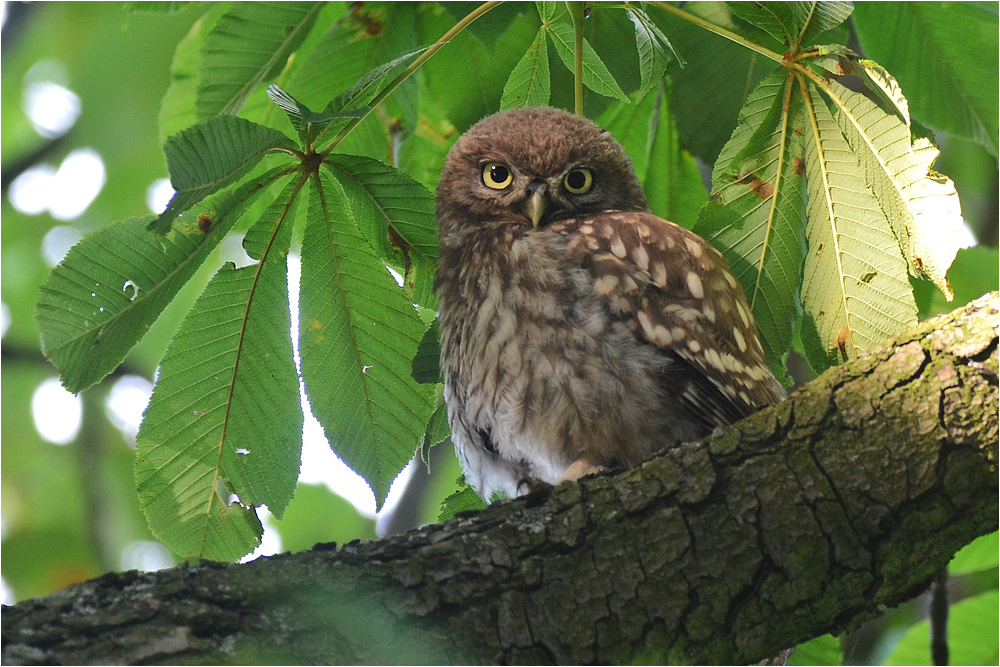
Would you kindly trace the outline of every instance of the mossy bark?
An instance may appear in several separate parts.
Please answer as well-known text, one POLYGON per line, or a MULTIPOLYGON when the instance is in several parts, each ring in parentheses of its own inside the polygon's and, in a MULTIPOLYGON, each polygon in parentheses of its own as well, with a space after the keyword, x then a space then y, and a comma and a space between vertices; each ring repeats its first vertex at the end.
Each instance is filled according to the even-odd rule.
POLYGON ((961 545, 997 528, 998 297, 995 293, 949 315, 930 320, 871 355, 831 370, 782 403, 711 437, 661 454, 634 470, 591 477, 391 538, 265 558, 243 565, 198 562, 155 573, 115 573, 3 610, 3 663, 416 663, 439 662, 535 663, 647 662, 744 664, 818 635, 851 627, 921 592, 961 545))

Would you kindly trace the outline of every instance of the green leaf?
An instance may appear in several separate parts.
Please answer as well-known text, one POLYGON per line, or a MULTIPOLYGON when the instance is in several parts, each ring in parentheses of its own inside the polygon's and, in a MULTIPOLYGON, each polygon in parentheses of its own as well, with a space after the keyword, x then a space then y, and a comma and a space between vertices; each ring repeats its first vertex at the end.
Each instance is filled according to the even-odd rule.
POLYGON ((329 490, 326 486, 302 483, 297 486, 295 497, 287 508, 283 518, 275 527, 281 537, 282 549, 293 553, 311 548, 318 543, 336 543, 342 545, 356 539, 376 539, 375 520, 363 515, 346 499, 329 490))
POLYGON ((998 552, 1000 545, 997 531, 978 538, 964 547, 956 554, 948 565, 949 575, 955 575, 973 572, 997 567, 1000 562, 1000 556, 998 552))
POLYGON ((421 441, 420 450, 421 458, 430 473, 430 449, 449 440, 450 432, 446 405, 443 399, 443 388, 439 393, 437 406, 428 422, 426 431, 421 441))
POLYGON ((339 186, 322 169, 311 193, 309 214, 302 244, 302 263, 300 347, 302 376, 313 412, 322 425, 333 450, 372 486, 379 506, 383 503, 391 482, 414 455, 434 406, 434 386, 418 384, 411 376, 412 360, 425 327, 412 303, 385 269, 384 261, 375 254, 367 240, 357 232, 350 206, 339 186))
POLYGON ((364 117, 367 113, 369 108, 365 107, 340 112, 326 113, 313 112, 277 85, 272 83, 267 90, 268 97, 285 112, 293 127, 298 133, 304 145, 308 148, 313 148, 324 131, 335 121, 343 121, 343 127, 353 118, 364 117))
POLYGON ((172 186, 175 192, 166 209, 148 228, 165 235, 176 216, 207 196, 238 180, 257 164, 270 151, 276 148, 295 149, 295 144, 280 132, 234 116, 220 116, 187 129, 169 139, 164 147, 172 186))
POLYGON ((550 97, 550 76, 548 56, 548 46, 545 36, 546 31, 544 27, 539 30, 535 39, 511 73, 504 88, 500 104, 500 110, 515 108, 548 105, 550 97))
POLYGON ((668 39, 654 22, 640 9, 632 5, 627 5, 626 10, 635 30, 641 82, 637 99, 642 99, 655 87, 661 82, 667 66, 668 58, 664 47, 672 49, 668 39))
POLYGON ((440 366, 440 357, 441 351, 439 337, 439 331, 436 318, 427 329, 422 337, 412 364, 412 376, 417 382, 425 384, 434 384, 442 382, 440 366))
POLYGON ((164 309, 257 197, 288 170, 277 168, 231 193, 218 197, 208 209, 212 221, 209 233, 205 234, 195 225, 179 225, 172 234, 160 236, 146 230, 153 217, 132 218, 111 224, 86 237, 74 247, 53 271, 40 290, 36 313, 43 352, 60 371, 64 387, 76 393, 98 382, 121 363, 131 348, 142 338, 164 309))
POLYGON ((237 114, 253 90, 278 74, 309 32, 323 4, 307 2, 257 2, 253 3, 233 3, 206 36, 202 52, 201 79, 198 86, 197 107, 199 119, 206 120, 218 114, 237 114))
POLYGON ((154 535, 181 556, 235 561, 258 545, 261 530, 253 507, 265 504, 279 520, 294 493, 300 462, 303 419, 290 335, 290 314, 287 293, 287 256, 291 235, 298 182, 291 182, 260 219, 271 232, 254 250, 262 261, 238 269, 227 263, 214 276, 185 319, 164 356, 157 380, 137 438, 135 477, 139 501, 154 535))
POLYGON ((555 17, 557 3, 552 1, 536 1, 535 4, 539 16, 543 23, 551 22, 555 17))
POLYGON ((414 300, 428 308, 436 308, 436 298, 433 291, 433 276, 437 261, 438 245, 433 196, 427 189, 403 172, 370 158, 332 153, 324 164, 343 186, 356 223, 364 236, 384 261, 402 269, 404 274, 404 284, 414 300))
POLYGON ((654 213, 689 229, 693 227, 701 209, 708 200, 708 195, 698 166, 691 154, 681 148, 670 104, 671 98, 664 83, 657 90, 649 94, 654 97, 656 109, 650 120, 647 143, 649 156, 647 170, 642 183, 651 209, 654 213))
POLYGON ((445 522, 454 518, 459 512, 472 511, 479 511, 486 509, 487 505, 475 492, 471 487, 465 485, 464 480, 460 480, 460 484, 462 488, 446 498, 442 503, 438 521, 445 522))
POLYGON ((717 160, 713 175, 713 198, 702 211, 695 229, 724 255, 745 293, 760 332, 765 355, 777 377, 784 377, 783 358, 790 346, 799 309, 798 297, 805 246, 805 191, 801 136, 803 121, 801 102, 789 86, 784 72, 778 71, 765 78, 749 97, 736 129, 717 160))
MULTIPOLYGON (((417 43, 415 9, 411 3, 368 3, 354 6, 325 32, 300 69, 293 74, 286 88, 294 92, 297 99, 314 109, 322 109, 327 112, 338 112, 366 105, 379 92, 385 79, 395 68, 422 50, 417 43)), ((415 78, 411 77, 395 90, 382 106, 388 119, 400 118, 407 133, 416 129, 419 92, 415 78)), ((341 151, 360 152, 377 157, 385 156, 384 120, 370 116, 340 146, 341 151), (369 151, 358 131, 365 126, 373 126, 380 136, 379 150, 373 145, 369 151)), ((331 129, 340 131, 335 124, 331 129)))
POLYGON ((870 184, 876 198, 888 217, 912 275, 930 279, 950 300, 952 295, 945 276, 961 244, 963 223, 958 195, 951 180, 931 170, 931 166, 940 152, 928 140, 921 138, 911 143, 909 128, 894 114, 888 113, 863 94, 851 91, 831 80, 828 91, 838 108, 836 118, 858 160, 865 183, 870 184))
MULTIPOLYGON (((625 102, 630 102, 603 62, 588 42, 584 39, 583 52, 583 84, 595 92, 608 97, 612 97, 625 102)), ((574 71, 573 45, 575 41, 573 27, 566 23, 553 23, 548 25, 548 31, 559 55, 563 62, 570 71, 574 71)))
POLYGON ((356 83, 332 100, 327 106, 326 112, 337 112, 357 108, 368 104, 383 89, 383 84, 393 70, 417 54, 425 51, 428 47, 421 47, 406 52, 393 59, 374 68, 365 73, 356 83))
MULTIPOLYGON (((671 37, 671 43, 690 65, 682 69, 671 67, 670 74, 672 81, 672 106, 682 145, 705 163, 714 163, 723 145, 729 140, 748 95, 754 90, 764 76, 775 70, 775 62, 754 53, 748 53, 745 48, 688 22, 659 14, 654 14, 658 22, 671 37)), ((701 15, 713 9, 726 6, 713 3, 690 3, 688 7, 692 13, 701 15)), ((717 17, 710 16, 713 22, 718 23, 717 17)))
MULTIPOLYGON (((998 611, 1000 604, 1000 595, 995 591, 967 599, 948 608, 948 624, 949 664, 960 665, 984 665, 997 663, 1000 652, 997 629, 1000 618, 998 611)), ((925 620, 910 629, 884 664, 889 665, 931 665, 929 623, 925 620)))
POLYGON ((855 9, 854 23, 861 43, 867 55, 889 69, 909 94, 910 112, 922 122, 941 130, 974 140, 986 147, 995 158, 998 153, 998 39, 998 13, 996 3, 966 2, 875 3, 861 2, 855 9))
POLYGON ((835 120, 817 91, 810 89, 805 101, 806 116, 806 166, 809 196, 807 236, 808 248, 804 264, 801 302, 805 310, 802 337, 809 364, 818 372, 831 365, 866 352, 884 340, 916 324, 916 307, 906 275, 907 269, 888 220, 858 170, 858 163, 835 120))
POLYGON ((764 31, 779 43, 788 48, 795 44, 802 26, 796 13, 792 8, 793 2, 726 2, 732 14, 764 31))
POLYGON ((834 636, 827 634, 798 645, 794 648, 786 664, 791 666, 800 665, 843 665, 843 652, 839 640, 834 636))
POLYGON ((799 51, 812 44, 819 35, 845 22, 853 10, 853 2, 831 1, 820 2, 808 1, 787 2, 726 2, 733 14, 764 31, 770 35, 787 49, 799 51))
POLYGON ((202 48, 206 36, 226 10, 226 5, 221 3, 210 8, 205 15, 198 19, 176 47, 170 70, 171 83, 161 102, 159 117, 159 139, 162 144, 171 136, 197 123, 199 119, 197 112, 197 93, 202 71, 202 48))
POLYGON ((854 3, 849 1, 825 1, 821 2, 799 1, 790 3, 793 12, 797 18, 800 29, 798 44, 800 48, 810 44, 821 34, 842 24, 849 18, 855 7, 854 3))

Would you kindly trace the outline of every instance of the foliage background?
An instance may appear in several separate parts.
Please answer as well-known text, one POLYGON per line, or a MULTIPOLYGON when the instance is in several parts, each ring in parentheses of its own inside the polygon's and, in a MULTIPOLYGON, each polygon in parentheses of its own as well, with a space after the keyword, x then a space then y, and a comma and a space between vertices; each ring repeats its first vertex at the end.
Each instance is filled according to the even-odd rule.
MULTIPOLYGON (((82 394, 83 419, 78 438, 64 447, 41 439, 32 420, 31 396, 40 383, 57 374, 41 355, 32 314, 39 287, 51 268, 43 260, 42 241, 52 228, 67 224, 86 234, 113 220, 149 213, 144 197, 151 183, 167 176, 161 145, 160 113, 175 47, 207 7, 197 5, 172 14, 123 13, 121 5, 109 3, 8 3, 2 42, 2 131, 3 199, 0 271, 5 318, 2 346, 2 528, 4 603, 45 594, 106 571, 172 563, 172 556, 152 540, 138 505, 133 484, 131 438, 109 421, 104 402, 114 382, 126 373, 151 379, 170 337, 219 262, 210 260, 171 305, 117 373, 82 394), (46 214, 28 215, 13 209, 7 196, 14 177, 33 164, 56 164, 79 147, 91 147, 101 155, 108 176, 102 191, 81 216, 67 222, 46 214), (24 112, 25 75, 41 60, 55 59, 65 67, 66 85, 80 97, 82 113, 68 133, 51 141, 38 135, 24 112)), ((482 46, 471 59, 446 46, 414 84, 448 97, 448 118, 442 120, 440 109, 426 111, 437 128, 446 120, 458 132, 498 107, 506 78, 537 31, 538 19, 532 4, 505 9, 514 13, 502 34, 490 34, 489 23, 468 37, 482 46), (479 90, 469 91, 472 76, 479 90), (449 78, 452 68, 463 74, 449 78)), ((957 302, 948 305, 928 283, 917 286, 921 318, 944 311, 997 286, 997 159, 977 144, 938 133, 942 154, 934 167, 956 181, 966 219, 980 246, 960 252, 950 276, 957 302)), ((376 523, 323 485, 301 485, 282 522, 274 524, 284 550, 300 550, 319 541, 374 537, 376 523)), ((997 596, 992 591, 953 608, 952 644, 970 652, 953 654, 955 662, 996 663, 997 596)), ((441 499, 453 492, 458 469, 448 448, 438 447, 430 478, 419 471, 397 518, 383 518, 381 530, 403 529, 435 519, 441 499)), ((405 143, 401 163, 409 162, 409 173, 433 189, 439 165, 425 155, 441 155, 455 135, 426 133, 405 143)), ((890 628, 884 635, 903 642, 889 656, 893 641, 884 642, 884 658, 893 664, 927 662, 925 624, 890 628)), ((622 53, 607 60, 625 90, 639 87, 638 72, 625 61, 636 55, 613 47, 631 35, 606 33, 594 42, 598 53, 622 53)), ((684 137, 709 136, 696 123, 726 123, 702 112, 697 95, 677 98, 673 105, 684 137)), ((468 9, 421 3, 409 9, 439 35, 468 9)), ((956 571, 977 571, 997 563, 996 535, 982 541, 956 564, 956 571)), ((572 75, 552 57, 553 104, 571 107, 572 75)), ((726 85, 728 72, 687 71, 674 84, 683 89, 685 77, 707 85, 726 85)), ((816 642, 814 660, 840 661, 839 647, 816 642)), ((599 118, 608 100, 590 94, 586 113, 599 118)), ((687 55, 700 46, 679 41, 674 46, 687 55)), ((700 153, 712 153, 713 146, 686 146, 700 153)), ((727 139, 735 117, 722 133, 727 139)), ((324 101, 304 99, 319 107, 324 101)))

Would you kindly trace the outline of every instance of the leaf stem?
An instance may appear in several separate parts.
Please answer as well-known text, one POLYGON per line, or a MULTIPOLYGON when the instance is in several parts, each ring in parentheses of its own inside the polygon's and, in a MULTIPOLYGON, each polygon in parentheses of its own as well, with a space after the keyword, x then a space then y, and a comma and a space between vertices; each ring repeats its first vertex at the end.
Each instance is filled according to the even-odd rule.
POLYGON ((784 60, 783 56, 770 50, 731 31, 669 4, 665 2, 653 0, 650 4, 727 39, 736 43, 776 62, 783 64, 784 60))
POLYGON ((575 40, 574 47, 574 86, 575 114, 583 116, 583 69, 584 17, 584 1, 566 1, 567 6, 573 23, 575 40))
POLYGON ((490 10, 501 4, 503 0, 493 0, 484 3, 468 14, 412 62, 404 71, 376 96, 372 100, 366 113, 354 119, 339 133, 335 136, 321 153, 325 157, 359 124, 383 101, 400 85, 441 48, 474 21, 490 10))

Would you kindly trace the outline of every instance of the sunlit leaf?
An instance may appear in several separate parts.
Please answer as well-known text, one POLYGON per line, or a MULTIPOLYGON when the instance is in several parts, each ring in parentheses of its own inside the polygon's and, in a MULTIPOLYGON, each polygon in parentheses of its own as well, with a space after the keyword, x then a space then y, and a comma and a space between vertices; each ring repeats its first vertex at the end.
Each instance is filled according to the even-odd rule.
MULTIPOLYGON (((599 94, 626 102, 630 101, 603 62, 588 42, 584 39, 583 52, 583 84, 595 92, 599 94)), ((549 33, 559 55, 563 62, 570 71, 574 71, 574 46, 575 40, 573 27, 566 23, 553 23, 548 26, 549 33)))
POLYGON ((836 122, 817 91, 810 89, 806 99, 806 165, 808 186, 807 227, 808 250, 805 258, 802 287, 802 302, 805 312, 802 336, 809 362, 816 371, 869 350, 883 340, 916 324, 916 307, 906 274, 907 269, 889 222, 859 171, 857 160, 836 122))
POLYGON ((550 92, 550 76, 548 56, 548 44, 545 36, 546 30, 542 28, 521 59, 510 74, 500 104, 500 110, 518 107, 542 106, 549 104, 550 92))
POLYGON ((418 384, 411 376, 411 362, 425 328, 412 303, 387 272, 383 262, 356 229, 353 212, 338 184, 321 171, 320 186, 311 191, 309 214, 302 245, 302 263, 300 345, 302 375, 312 409, 336 454, 371 484, 380 507, 392 481, 414 455, 434 406, 434 386, 418 384))
POLYGON ((253 90, 276 75, 285 65, 289 57, 299 46, 310 30, 323 4, 308 2, 256 2, 252 3, 233 3, 204 39, 200 82, 198 86, 197 107, 199 119, 206 120, 218 114, 236 114, 253 90))
POLYGON ((220 116, 189 128, 170 138, 164 146, 172 186, 175 192, 167 208, 149 227, 161 234, 165 234, 176 216, 205 197, 236 181, 253 167, 270 151, 276 148, 295 149, 295 144, 282 133, 235 116, 220 116))
POLYGON ((303 419, 299 399, 298 379, 292 355, 287 284, 287 256, 294 217, 292 203, 301 182, 291 182, 265 213, 257 229, 269 228, 270 234, 251 242, 253 254, 261 256, 261 262, 239 268, 227 263, 216 273, 183 322, 163 358, 157 382, 137 438, 135 477, 139 501, 154 535, 181 556, 233 560, 250 552, 259 541, 260 527, 253 507, 265 504, 279 519, 293 496, 299 468, 303 419))
POLYGON ((145 334, 162 311, 221 241, 250 204, 286 170, 277 168, 231 193, 220 195, 205 214, 210 222, 208 234, 196 225, 178 225, 172 234, 161 236, 146 230, 153 216, 129 219, 111 224, 86 237, 71 250, 40 289, 36 313, 43 351, 60 371, 63 383, 70 391, 78 392, 98 382, 122 362, 129 351, 145 334))
POLYGON ((836 119, 856 156, 865 182, 870 184, 877 199, 888 218, 913 275, 930 279, 950 299, 952 295, 945 275, 961 244, 963 224, 958 195, 951 180, 930 169, 940 151, 924 138, 911 142, 909 129, 896 115, 888 113, 865 96, 830 81, 829 91, 837 107, 836 119))
POLYGON ((801 103, 786 81, 786 73, 778 71, 765 78, 749 97, 736 129, 717 160, 713 174, 713 199, 702 211, 695 229, 724 254, 744 291, 760 331, 766 358, 779 378, 784 375, 782 358, 789 348, 799 311, 798 296, 805 245, 805 199, 804 168, 801 137, 803 119, 801 103))
POLYGON ((939 2, 861 2, 856 7, 854 24, 866 55, 888 68, 910 96, 910 112, 924 124, 980 142, 996 158, 998 143, 998 81, 997 72, 998 50, 998 12, 996 3, 965 2, 961 3, 939 2))
POLYGON ((403 269, 407 289, 411 291, 414 300, 429 308, 434 308, 437 302, 433 292, 433 272, 437 261, 438 243, 435 219, 433 213, 433 195, 423 186, 404 173, 376 160, 359 156, 331 154, 325 165, 341 184, 348 198, 355 222, 373 248, 385 261, 403 269))

